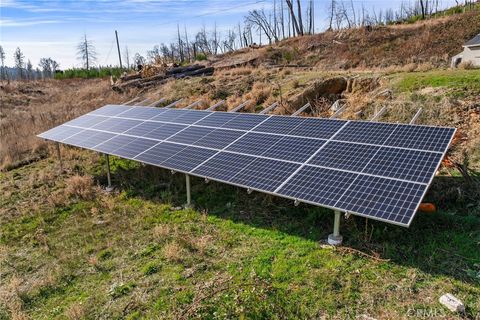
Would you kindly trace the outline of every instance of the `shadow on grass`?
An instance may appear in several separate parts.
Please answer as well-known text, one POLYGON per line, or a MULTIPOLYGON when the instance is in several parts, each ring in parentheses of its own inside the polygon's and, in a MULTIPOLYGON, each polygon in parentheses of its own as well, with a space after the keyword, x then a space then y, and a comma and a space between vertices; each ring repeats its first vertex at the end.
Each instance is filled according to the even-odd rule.
MULTIPOLYGON (((450 207, 451 215, 443 211, 432 214, 418 213, 409 229, 354 216, 342 221, 341 231, 344 237, 344 245, 369 254, 373 254, 401 265, 417 268, 434 275, 443 275, 474 284, 479 284, 480 244, 480 217, 472 215, 468 216, 452 215, 456 211, 450 207)), ((196 209, 218 217, 260 228, 276 230, 313 241, 324 241, 333 228, 333 215, 331 210, 304 204, 295 207, 292 201, 256 192, 249 194, 243 189, 216 182, 205 183, 203 179, 192 177, 191 181, 193 201, 196 209)), ((172 175, 170 171, 150 166, 144 166, 134 162, 115 158, 112 162, 112 177, 117 188, 131 197, 138 197, 157 202, 169 202, 175 206, 183 205, 187 199, 184 174, 172 175)), ((106 176, 99 170, 96 174, 101 183, 106 183, 106 176)))

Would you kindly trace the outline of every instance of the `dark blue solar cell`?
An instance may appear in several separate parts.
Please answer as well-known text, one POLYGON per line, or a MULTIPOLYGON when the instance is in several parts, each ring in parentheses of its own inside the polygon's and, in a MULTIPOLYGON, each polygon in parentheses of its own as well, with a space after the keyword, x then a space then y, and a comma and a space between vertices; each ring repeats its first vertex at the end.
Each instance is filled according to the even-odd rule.
POLYGON ((53 128, 49 130, 38 135, 41 139, 42 138, 59 142, 67 138, 84 130, 84 129, 66 126, 65 125, 61 125, 53 128))
POLYGON ((210 114, 210 112, 205 111, 201 111, 189 110, 188 112, 177 117, 173 120, 175 123, 186 124, 192 124, 204 118, 210 114))
POLYGON ((235 175, 239 172, 239 170, 255 160, 256 158, 252 156, 242 155, 226 152, 220 152, 191 172, 196 175, 213 179, 221 181, 228 181, 235 175))
POLYGON ((201 148, 191 147, 187 147, 173 156, 167 159, 161 163, 161 166, 169 168, 174 170, 186 172, 190 171, 208 159, 212 156, 217 153, 217 151, 201 148))
POLYGON ((118 156, 130 159, 132 159, 136 156, 150 148, 159 143, 160 142, 148 139, 138 138, 131 142, 113 151, 112 154, 114 154, 118 156))
POLYGON ((122 147, 135 140, 136 138, 128 136, 116 135, 118 136, 115 136, 111 139, 101 144, 97 145, 93 148, 94 150, 108 154, 111 154, 116 150, 122 147))
POLYGON ((378 219, 408 226, 409 225, 418 205, 427 186, 425 185, 377 177, 360 175, 349 188, 346 193, 341 196, 335 206, 343 210, 378 219))
POLYGON ((275 135, 256 133, 251 132, 242 137, 225 149, 228 151, 232 151, 252 155, 260 155, 262 154, 283 137, 279 135, 275 135))
POLYGON ((303 201, 333 207, 355 179, 357 174, 337 170, 314 167, 306 165, 280 188, 281 189, 277 192, 282 195, 303 201))
POLYGON ((94 129, 116 133, 123 133, 128 130, 142 123, 142 121, 136 120, 125 119, 117 118, 111 118, 109 119, 104 121, 92 127, 94 129))
POLYGON ((189 110, 168 109, 167 109, 162 113, 150 119, 150 120, 155 121, 174 123, 176 118, 189 112, 189 110))
POLYGON ((80 127, 85 128, 89 128, 94 126, 102 122, 103 122, 109 118, 101 116, 95 116, 87 114, 82 116, 81 116, 65 123, 65 125, 80 127))
POLYGON ((214 130, 213 128, 199 127, 191 126, 181 131, 170 137, 167 141, 188 144, 193 144, 198 140, 210 133, 214 130))
POLYGON ((237 116, 224 124, 220 127, 225 128, 243 130, 250 130, 252 129, 263 121, 269 117, 269 116, 264 115, 252 114, 238 114, 237 116))
POLYGON ((200 139, 193 144, 196 146, 201 146, 211 148, 219 149, 223 149, 236 140, 245 132, 232 130, 216 129, 210 133, 200 139))
POLYGON ((91 112, 89 114, 95 115, 110 116, 116 116, 132 108, 131 106, 119 105, 107 105, 103 107, 102 107, 91 112))
POLYGON ((397 125, 397 128, 384 144, 390 146, 432 151, 441 152, 445 151, 455 131, 453 128, 431 127, 423 126, 401 125, 397 125))
POLYGON ((157 122, 146 121, 126 131, 125 134, 143 137, 144 136, 145 136, 149 133, 159 128, 165 124, 157 122))
POLYGON ((292 174, 300 165, 294 163, 260 158, 258 158, 239 171, 237 174, 227 181, 235 184, 244 186, 263 191, 272 192, 276 190, 280 184, 292 174))
POLYGON ((177 133, 187 127, 187 126, 183 125, 173 124, 162 124, 156 129, 144 135, 144 137, 146 137, 159 140, 164 140, 177 133))
POLYGON ((132 107, 132 108, 122 113, 119 117, 126 118, 136 119, 141 120, 147 120, 152 118, 166 111, 165 110, 165 109, 160 108, 144 107, 132 107))
POLYGON ((289 135, 316 138, 328 139, 332 137, 336 132, 346 124, 346 121, 338 120, 334 120, 314 118, 305 118, 303 122, 288 133, 289 135))
POLYGON ((332 168, 341 169, 359 172, 366 166, 380 148, 380 147, 368 145, 330 141, 309 161, 309 164, 332 168))
POLYGON ((186 146, 172 143, 162 142, 150 149, 142 153, 135 157, 135 160, 155 165, 159 165, 166 160, 186 148, 186 146))
POLYGON ((350 122, 344 127, 334 136, 334 140, 350 142, 356 142, 374 144, 382 145, 393 132, 397 125, 395 124, 387 124, 383 123, 367 122, 360 121, 358 122, 350 122))
POLYGON ((282 134, 287 134, 300 125, 304 122, 305 118, 294 117, 276 116, 272 116, 264 122, 258 126, 252 131, 259 132, 273 133, 282 134))
POLYGON ((431 152, 392 148, 386 147, 382 147, 363 171, 363 172, 372 174, 423 183, 428 183, 435 173, 437 167, 443 156, 443 154, 431 152))
POLYGON ((203 119, 197 122, 196 125, 203 126, 218 128, 220 127, 237 116, 239 115, 234 113, 218 112, 214 112, 209 115, 203 119))
POLYGON ((69 138, 64 140, 63 143, 85 148, 91 148, 106 141, 107 141, 115 136, 114 134, 96 131, 90 130, 85 130, 69 138))
POLYGON ((306 161, 312 155, 327 141, 323 140, 294 137, 290 137, 286 136, 282 138, 263 153, 262 152, 262 156, 278 159, 300 162, 302 163, 306 161))

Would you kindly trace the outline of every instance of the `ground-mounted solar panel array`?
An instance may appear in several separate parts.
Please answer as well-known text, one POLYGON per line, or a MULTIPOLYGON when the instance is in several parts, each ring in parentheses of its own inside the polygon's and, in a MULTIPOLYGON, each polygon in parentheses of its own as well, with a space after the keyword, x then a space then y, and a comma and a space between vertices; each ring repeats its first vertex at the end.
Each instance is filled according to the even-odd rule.
POLYGON ((133 160, 258 191, 408 227, 456 131, 452 128, 343 120, 190 110, 112 105, 108 105, 40 134, 42 138, 133 160))

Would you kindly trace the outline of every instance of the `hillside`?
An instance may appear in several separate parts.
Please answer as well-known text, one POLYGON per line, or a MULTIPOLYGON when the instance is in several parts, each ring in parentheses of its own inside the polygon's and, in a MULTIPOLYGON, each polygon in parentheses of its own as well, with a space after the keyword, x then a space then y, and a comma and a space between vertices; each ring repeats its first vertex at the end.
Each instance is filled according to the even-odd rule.
POLYGON ((208 61, 217 68, 213 76, 171 80, 145 89, 131 88, 121 93, 111 90, 109 79, 67 80, 0 83, 0 233, 0 319, 407 319, 423 318, 476 319, 480 313, 480 97, 480 70, 446 70, 449 56, 458 52, 462 42, 480 31, 480 16, 469 13, 408 25, 381 27, 371 30, 348 30, 286 40, 277 45, 239 51, 208 61), (378 121, 408 123, 421 107, 420 124, 456 126, 460 135, 425 198, 437 206, 437 213, 418 213, 409 229, 352 216, 342 220, 343 246, 336 248, 326 245, 324 241, 333 228, 332 210, 303 204, 295 207, 291 201, 218 183, 192 177, 193 208, 184 208, 186 193, 184 175, 111 156, 114 192, 106 193, 105 157, 90 151, 62 145, 63 167, 61 171, 53 145, 34 136, 40 132, 109 103, 123 103, 135 97, 151 98, 150 102, 165 98, 160 107, 182 98, 179 108, 201 99, 198 110, 222 100, 227 102, 220 110, 228 110, 247 100, 251 101, 242 112, 258 112, 276 100, 281 104, 272 113, 291 114, 308 101, 313 106, 301 116, 330 117, 334 112, 331 107, 337 99, 346 106, 342 119, 369 119, 382 108, 386 110, 378 121), (437 302, 444 293, 452 293, 466 304, 465 314, 453 314, 437 302))
POLYGON ((296 65, 306 67, 316 67, 329 70, 368 69, 375 67, 384 68, 388 67, 401 66, 414 63, 445 67, 450 66, 450 58, 461 51, 461 45, 476 35, 480 32, 480 17, 478 12, 467 13, 439 18, 417 23, 374 27, 325 32, 314 35, 288 39, 272 46, 265 46, 259 49, 247 49, 227 54, 215 59, 213 65, 217 67, 225 67, 247 64, 258 66, 263 65, 296 65))

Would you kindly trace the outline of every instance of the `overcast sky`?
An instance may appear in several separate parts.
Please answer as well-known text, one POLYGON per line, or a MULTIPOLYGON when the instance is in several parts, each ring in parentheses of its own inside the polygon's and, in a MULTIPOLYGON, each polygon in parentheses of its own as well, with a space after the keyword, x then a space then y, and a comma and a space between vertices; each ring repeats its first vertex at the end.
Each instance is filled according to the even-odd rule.
MULTIPOLYGON (((60 63, 61 68, 80 67, 81 63, 76 59, 76 46, 84 33, 91 38, 98 52, 98 65, 118 64, 118 56, 116 51, 114 30, 118 30, 121 50, 127 46, 132 55, 137 51, 143 55, 156 44, 174 41, 178 22, 182 28, 185 24, 191 37, 204 25, 210 30, 216 22, 219 31, 224 31, 242 21, 249 10, 262 9, 270 10, 273 6, 273 0, 126 0, 45 0, 41 1, 7 0, 0 0, 0 44, 5 49, 7 65, 13 65, 13 51, 20 46, 26 58, 30 60, 35 67, 41 57, 51 57, 60 63)), ((356 6, 364 5, 366 9, 375 10, 400 7, 401 0, 380 1, 376 0, 353 0, 356 6)), ((315 0, 315 18, 317 31, 324 30, 327 20, 326 10, 329 0, 315 0)), ((442 6, 454 4, 454 0, 440 0, 442 6)))

